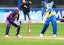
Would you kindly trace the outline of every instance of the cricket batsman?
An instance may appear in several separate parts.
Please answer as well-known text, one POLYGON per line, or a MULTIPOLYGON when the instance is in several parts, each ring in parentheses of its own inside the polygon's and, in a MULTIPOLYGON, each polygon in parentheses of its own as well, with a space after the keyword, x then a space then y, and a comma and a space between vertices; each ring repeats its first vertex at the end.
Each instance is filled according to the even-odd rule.
POLYGON ((50 22, 51 22, 52 26, 53 37, 55 38, 57 34, 57 27, 56 18, 54 12, 52 8, 54 3, 52 0, 51 3, 46 4, 46 2, 42 1, 42 7, 43 7, 42 11, 44 12, 44 16, 43 20, 44 26, 40 34, 40 37, 44 37, 43 36, 48 27, 50 22))
POLYGON ((9 33, 9 32, 11 25, 15 26, 17 28, 16 37, 22 37, 19 35, 20 29, 21 21, 19 21, 19 10, 20 9, 16 8, 15 9, 7 14, 6 21, 7 26, 6 27, 6 31, 5 35, 7 36, 4 37, 8 37, 9 33))

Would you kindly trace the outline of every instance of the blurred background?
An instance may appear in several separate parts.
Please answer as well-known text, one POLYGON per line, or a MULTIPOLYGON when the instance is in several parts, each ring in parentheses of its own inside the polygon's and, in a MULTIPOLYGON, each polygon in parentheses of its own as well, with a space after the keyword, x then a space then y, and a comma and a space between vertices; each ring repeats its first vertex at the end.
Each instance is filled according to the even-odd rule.
MULTIPOLYGON (((22 0, 0 0, 0 7, 16 7, 21 4, 20 3, 22 3, 22 0), (21 1, 21 2, 20 1, 21 1), (19 3, 19 4, 18 4, 19 3)), ((27 1, 32 1, 32 5, 31 6, 32 8, 40 8, 41 6, 40 6, 41 5, 41 1, 44 1, 48 3, 48 2, 51 2, 51 0, 27 0, 27 1)), ((63 8, 64 7, 64 0, 53 0, 54 1, 54 7, 57 7, 57 8, 63 8)))
MULTIPOLYGON (((16 7, 20 8, 21 2, 22 4, 22 0, 0 0, 0 22, 5 20, 5 18, 4 18, 6 13, 10 11, 16 7)), ((42 21, 42 16, 41 5, 41 1, 45 1, 46 3, 50 3, 52 0, 28 0, 26 1, 31 1, 32 3, 30 6, 30 10, 31 8, 29 15, 30 13, 31 20, 33 20, 34 22, 34 20, 38 21, 42 21), (34 17, 35 17, 35 18, 34 19, 34 17)), ((53 8, 56 15, 57 20, 63 19, 62 18, 64 15, 64 0, 53 0, 54 1, 54 5, 53 8)), ((19 12, 20 16, 20 20, 24 20, 23 13, 22 11, 19 12)))

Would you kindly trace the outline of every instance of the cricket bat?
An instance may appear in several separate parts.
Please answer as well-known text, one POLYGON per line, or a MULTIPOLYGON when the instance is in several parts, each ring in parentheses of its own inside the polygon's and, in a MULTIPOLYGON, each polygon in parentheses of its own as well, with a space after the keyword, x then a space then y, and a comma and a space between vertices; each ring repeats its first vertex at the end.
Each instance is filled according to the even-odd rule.
POLYGON ((44 15, 43 20, 43 24, 44 24, 49 14, 47 11, 44 15))

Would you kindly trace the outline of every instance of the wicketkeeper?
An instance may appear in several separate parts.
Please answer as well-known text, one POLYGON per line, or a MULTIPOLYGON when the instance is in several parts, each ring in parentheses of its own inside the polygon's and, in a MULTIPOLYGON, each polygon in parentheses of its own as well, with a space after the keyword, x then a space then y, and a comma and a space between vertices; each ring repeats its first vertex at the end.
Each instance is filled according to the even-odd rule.
POLYGON ((9 13, 7 19, 6 17, 6 22, 7 26, 6 27, 6 31, 5 35, 7 36, 4 37, 8 37, 9 33, 9 32, 11 25, 15 26, 17 28, 16 37, 22 37, 19 35, 20 29, 21 21, 17 21, 19 20, 19 10, 20 9, 16 8, 11 12, 9 13))

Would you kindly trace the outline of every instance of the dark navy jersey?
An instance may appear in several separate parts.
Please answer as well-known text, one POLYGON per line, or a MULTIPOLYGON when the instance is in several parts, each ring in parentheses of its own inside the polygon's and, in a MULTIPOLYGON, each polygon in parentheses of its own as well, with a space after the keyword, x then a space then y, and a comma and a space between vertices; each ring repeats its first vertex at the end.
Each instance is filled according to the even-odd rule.
POLYGON ((22 3, 21 6, 22 11, 23 9, 24 14, 25 14, 29 13, 30 9, 30 3, 28 2, 26 3, 22 3), (25 7, 23 6, 27 6, 27 8, 25 7))

